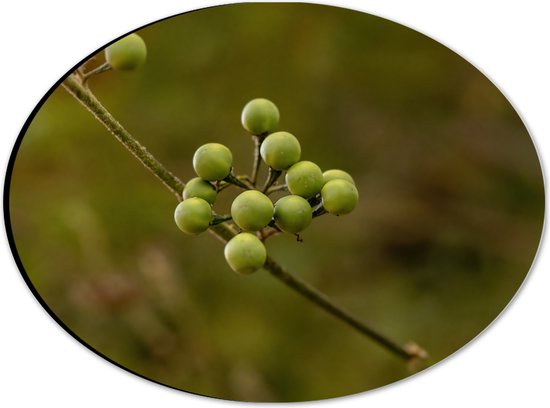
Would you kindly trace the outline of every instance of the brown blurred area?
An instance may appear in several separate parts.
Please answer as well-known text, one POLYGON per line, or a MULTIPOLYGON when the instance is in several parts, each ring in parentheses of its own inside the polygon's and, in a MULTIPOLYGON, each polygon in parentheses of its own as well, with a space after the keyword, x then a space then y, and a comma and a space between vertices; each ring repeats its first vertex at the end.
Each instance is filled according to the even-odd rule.
MULTIPOLYGON (((540 164, 532 141, 522 121, 501 92, 472 65, 442 45, 407 28, 367 14, 332 7, 301 4, 241 4, 212 8, 177 16, 139 30, 149 49, 146 66, 134 73, 107 72, 90 80, 91 89, 122 124, 183 181, 194 177, 191 161, 194 150, 206 142, 222 142, 233 151, 236 173, 250 172, 253 146, 240 124, 240 110, 251 98, 264 97, 276 102, 281 113, 281 128, 298 136, 304 157, 324 169, 341 168, 354 175, 361 198, 356 211, 340 218, 328 215, 315 219, 298 244, 293 236, 275 236, 267 242, 268 252, 290 271, 320 289, 339 304, 402 343, 413 339, 429 351, 432 364, 454 353, 486 328, 511 300, 529 271, 539 245, 544 215, 544 189, 540 164)), ((11 182, 9 215, 15 243, 26 273, 45 302, 76 335, 96 350, 133 371, 169 386, 214 397, 252 401, 298 401, 336 397, 369 390, 411 375, 401 360, 304 300, 263 271, 247 277, 235 275, 225 263, 222 245, 210 235, 186 236, 173 223, 174 197, 61 87, 43 105, 22 140, 11 182)), ((234 190, 214 205, 220 213, 227 213, 234 190)), ((101 51, 89 67, 102 63, 101 51)))

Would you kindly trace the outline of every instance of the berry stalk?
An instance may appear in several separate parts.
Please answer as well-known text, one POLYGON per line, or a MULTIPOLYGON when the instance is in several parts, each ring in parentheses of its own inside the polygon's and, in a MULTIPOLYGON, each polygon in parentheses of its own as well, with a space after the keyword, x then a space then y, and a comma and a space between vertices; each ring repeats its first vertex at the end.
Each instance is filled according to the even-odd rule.
POLYGON ((105 63, 90 71, 83 74, 82 79, 82 84, 86 86, 89 78, 95 75, 97 75, 112 69, 111 65, 109 63, 105 62, 105 63))
POLYGON ((260 157, 260 152, 261 140, 259 136, 253 134, 252 138, 254 145, 253 167, 252 171, 251 180, 253 186, 256 187, 257 183, 258 174, 261 162, 260 157))
POLYGON ((268 176, 262 190, 263 193, 266 193, 269 188, 273 185, 282 173, 282 171, 273 169, 274 168, 269 167, 268 172, 268 176))

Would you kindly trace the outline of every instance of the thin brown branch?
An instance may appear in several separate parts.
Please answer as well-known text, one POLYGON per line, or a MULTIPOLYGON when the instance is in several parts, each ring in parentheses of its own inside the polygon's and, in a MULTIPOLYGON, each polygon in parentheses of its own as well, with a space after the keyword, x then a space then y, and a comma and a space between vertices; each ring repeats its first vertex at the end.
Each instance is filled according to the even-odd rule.
POLYGON ((61 85, 72 95, 88 110, 95 116, 97 120, 105 126, 140 162, 164 183, 167 188, 181 200, 184 183, 175 176, 167 169, 117 121, 98 100, 91 91, 83 86, 79 78, 72 73, 61 85))
POLYGON ((260 151, 261 141, 260 136, 254 135, 252 135, 252 137, 254 145, 253 166, 251 180, 253 186, 256 187, 257 185, 257 180, 261 161, 260 158, 260 151))
MULTIPOLYGON (((128 149, 143 165, 162 181, 165 186, 181 201, 184 183, 171 173, 114 118, 90 91, 82 84, 82 80, 75 74, 71 74, 61 85, 74 97, 128 149)), ((269 257, 264 266, 267 271, 290 288, 334 316, 373 340, 395 354, 409 361, 423 360, 427 357, 426 352, 419 346, 413 343, 409 343, 403 346, 398 344, 341 308, 320 292, 306 283, 293 276, 271 258, 269 257)), ((239 232, 229 223, 223 222, 212 226, 208 229, 219 241, 226 242, 239 232)), ((264 191, 268 189, 280 173, 269 175, 264 191)))

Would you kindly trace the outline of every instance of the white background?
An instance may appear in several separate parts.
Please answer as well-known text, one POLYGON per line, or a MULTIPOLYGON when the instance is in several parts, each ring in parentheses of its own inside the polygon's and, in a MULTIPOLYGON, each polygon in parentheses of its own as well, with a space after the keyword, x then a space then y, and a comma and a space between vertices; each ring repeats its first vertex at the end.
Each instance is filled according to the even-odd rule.
MULTIPOLYGON (((148 382, 119 369, 87 350, 56 324, 33 297, 14 264, 4 233, 0 249, 0 407, 100 407, 123 406, 141 407, 224 406, 238 404, 189 395, 148 382)), ((474 342, 443 363, 405 381, 357 396, 316 403, 328 407, 399 407, 529 406, 534 407, 550 406, 550 322, 550 282, 548 249, 544 242, 527 280, 513 302, 499 319, 474 342)), ((381 0, 377 1, 333 1, 324 3, 349 7, 379 15, 404 24, 430 36, 462 55, 488 76, 502 90, 522 116, 536 143, 542 162, 547 164, 550 153, 550 78, 550 12, 546 10, 545 1, 472 1, 381 0)), ((173 14, 207 5, 220 4, 216 1, 51 1, 5 1, 0 2, 0 160, 3 178, 12 146, 27 117, 43 95, 74 64, 111 39, 144 24, 173 14)))

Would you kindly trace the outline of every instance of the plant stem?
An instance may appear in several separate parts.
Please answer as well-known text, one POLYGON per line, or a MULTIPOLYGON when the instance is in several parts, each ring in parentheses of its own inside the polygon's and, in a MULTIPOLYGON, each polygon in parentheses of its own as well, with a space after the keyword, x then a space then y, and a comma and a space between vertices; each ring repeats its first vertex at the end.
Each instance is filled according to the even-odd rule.
POLYGON ((260 149, 261 141, 260 136, 254 135, 252 135, 252 137, 254 144, 253 168, 252 171, 251 181, 254 187, 256 187, 257 179, 260 165, 261 161, 260 158, 260 149))
POLYGON ((268 195, 272 194, 274 192, 287 190, 287 185, 285 184, 281 184, 277 185, 273 185, 267 189, 265 194, 268 195))
POLYGON ((322 204, 320 204, 313 210, 312 214, 312 218, 314 218, 322 215, 327 213, 326 209, 324 208, 322 204))
POLYGON ((101 73, 107 71, 111 69, 111 65, 107 62, 105 62, 105 63, 88 72, 82 74, 82 83, 85 87, 87 82, 90 77, 101 73))
MULTIPOLYGON (((88 110, 149 170, 162 181, 165 186, 181 201, 184 184, 168 170, 134 138, 130 134, 100 103, 90 90, 86 88, 75 74, 70 74, 61 85, 88 110)), ((413 343, 401 346, 359 320, 340 307, 335 304, 324 295, 306 283, 293 276, 272 259, 268 257, 264 267, 270 274, 280 280, 289 287, 315 304, 386 348, 395 354, 407 360, 425 359, 427 355, 425 351, 417 345, 413 343)), ((209 231, 222 242, 227 242, 238 233, 234 227, 226 222, 210 226, 209 231)), ((267 185, 266 189, 272 184, 267 185)))
POLYGON ((134 138, 130 134, 106 109, 93 94, 90 90, 84 87, 79 79, 74 74, 70 74, 61 85, 98 119, 97 120, 101 123, 148 169, 161 180, 168 189, 181 201, 184 183, 175 176, 168 170, 142 145, 134 138))
POLYGON ((268 189, 269 189, 282 173, 282 171, 273 169, 274 168, 269 167, 268 174, 265 184, 262 189, 262 193, 266 193, 268 189))
POLYGON ((313 197, 308 200, 309 203, 311 207, 315 207, 319 205, 322 201, 321 194, 319 193, 313 197))
POLYGON ((233 184, 226 182, 217 182, 215 187, 217 192, 219 193, 220 192, 227 188, 232 186, 233 184))
POLYGON ((335 304, 323 294, 311 286, 289 273, 272 259, 268 257, 264 268, 286 285, 322 308, 329 313, 345 322, 360 332, 374 340, 389 350, 402 357, 408 360, 416 358, 423 359, 427 357, 426 353, 422 348, 415 349, 412 343, 404 346, 399 345, 387 337, 383 335, 335 304))
POLYGON ((237 186, 247 190, 252 188, 253 187, 248 185, 243 181, 245 180, 234 176, 234 175, 230 173, 223 181, 237 186))
POLYGON ((217 225, 223 222, 228 221, 232 219, 232 216, 230 215, 214 215, 210 223, 210 225, 217 225))

